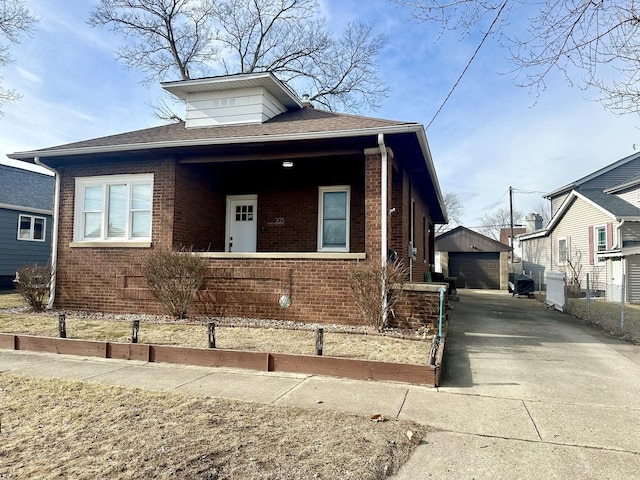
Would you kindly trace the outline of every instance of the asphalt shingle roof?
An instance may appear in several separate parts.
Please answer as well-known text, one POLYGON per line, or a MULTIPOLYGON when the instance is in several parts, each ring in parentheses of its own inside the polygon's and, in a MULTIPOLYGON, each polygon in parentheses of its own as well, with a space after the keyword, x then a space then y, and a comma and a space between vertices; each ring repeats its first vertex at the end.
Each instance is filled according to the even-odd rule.
POLYGON ((312 108, 304 108, 283 113, 262 124, 224 125, 212 127, 192 128, 187 129, 184 122, 180 122, 156 127, 56 146, 35 151, 39 152, 94 147, 106 147, 155 143, 223 139, 264 136, 266 140, 270 136, 339 131, 360 130, 402 125, 419 125, 415 122, 404 122, 329 112, 312 108))
POLYGON ((4 204, 43 210, 52 210, 53 203, 54 177, 44 174, 4 165, 0 165, 0 204, 4 204))
POLYGON ((619 218, 624 217, 633 217, 640 218, 640 208, 637 207, 615 195, 604 193, 602 190, 594 189, 579 190, 580 194, 603 208, 612 214, 619 218))

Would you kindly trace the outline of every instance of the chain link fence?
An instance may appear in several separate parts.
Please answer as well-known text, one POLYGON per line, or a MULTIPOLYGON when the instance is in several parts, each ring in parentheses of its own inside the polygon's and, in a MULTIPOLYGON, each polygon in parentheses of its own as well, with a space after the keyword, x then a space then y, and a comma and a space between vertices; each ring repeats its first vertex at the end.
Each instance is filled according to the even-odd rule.
MULTIPOLYGON (((595 282, 590 278, 590 292, 588 296, 585 287, 577 298, 574 291, 572 296, 571 287, 567 286, 567 297, 564 303, 563 311, 599 328, 610 334, 617 336, 636 344, 640 344, 640 305, 620 300, 628 296, 621 285, 610 282, 603 282, 597 278, 595 282)), ((547 280, 541 271, 532 270, 523 272, 534 280, 535 290, 535 296, 544 302, 547 295, 547 280)))
MULTIPOLYGON (((567 298, 565 307, 565 311, 570 314, 604 330, 613 335, 621 337, 636 344, 640 344, 640 305, 631 304, 624 302, 612 302, 600 297, 583 297, 581 298, 567 298)), ((612 298, 621 298, 621 292, 612 298)), ((616 288, 621 289, 621 286, 610 286, 610 288, 616 288)))

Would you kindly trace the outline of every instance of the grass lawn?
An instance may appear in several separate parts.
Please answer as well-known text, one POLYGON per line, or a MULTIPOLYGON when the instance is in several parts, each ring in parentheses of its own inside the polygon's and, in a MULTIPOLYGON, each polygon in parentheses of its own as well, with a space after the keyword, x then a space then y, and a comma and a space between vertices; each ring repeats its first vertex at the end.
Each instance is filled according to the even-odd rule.
POLYGON ((373 422, 368 418, 332 412, 263 405, 213 398, 190 397, 175 392, 165 393, 71 381, 31 379, 0 373, 0 478, 17 479, 47 479, 62 478, 161 479, 170 478, 193 479, 341 479, 380 480, 393 473, 408 457, 414 447, 407 435, 408 429, 422 439, 428 428, 406 421, 392 420, 373 422))

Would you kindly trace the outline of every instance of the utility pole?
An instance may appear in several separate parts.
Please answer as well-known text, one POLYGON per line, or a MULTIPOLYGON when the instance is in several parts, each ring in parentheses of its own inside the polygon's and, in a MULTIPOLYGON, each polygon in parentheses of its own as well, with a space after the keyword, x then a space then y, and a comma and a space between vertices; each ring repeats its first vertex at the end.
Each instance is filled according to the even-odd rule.
POLYGON ((510 185, 509 189, 509 193, 510 215, 510 236, 511 258, 511 266, 510 270, 513 270, 514 258, 514 235, 513 228, 514 230, 513 211, 513 189, 510 185))

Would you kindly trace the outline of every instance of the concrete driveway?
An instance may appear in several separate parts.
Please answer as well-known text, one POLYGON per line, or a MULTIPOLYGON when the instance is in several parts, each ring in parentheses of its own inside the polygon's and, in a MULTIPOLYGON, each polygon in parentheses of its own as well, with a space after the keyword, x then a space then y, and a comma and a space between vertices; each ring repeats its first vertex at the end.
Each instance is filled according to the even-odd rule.
POLYGON ((513 297, 505 292, 479 291, 461 291, 448 330, 441 386, 434 395, 411 389, 399 417, 439 427, 441 431, 430 435, 394 478, 400 479, 436 478, 459 479, 640 479, 640 347, 622 342, 532 299, 513 297), (421 400, 410 397, 421 394, 421 400))

